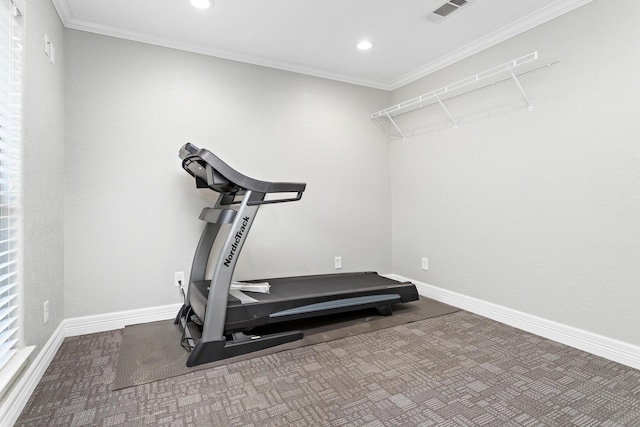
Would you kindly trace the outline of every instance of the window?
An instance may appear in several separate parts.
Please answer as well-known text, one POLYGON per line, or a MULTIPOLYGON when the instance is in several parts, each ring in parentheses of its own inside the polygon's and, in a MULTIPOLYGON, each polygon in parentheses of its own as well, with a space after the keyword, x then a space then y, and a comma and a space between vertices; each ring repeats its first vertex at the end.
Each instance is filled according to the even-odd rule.
POLYGON ((19 353, 18 284, 18 253, 20 169, 21 111, 21 99, 22 11, 24 10, 18 0, 0 0, 0 375, 0 392, 13 375, 10 368, 18 358, 12 359, 19 353))

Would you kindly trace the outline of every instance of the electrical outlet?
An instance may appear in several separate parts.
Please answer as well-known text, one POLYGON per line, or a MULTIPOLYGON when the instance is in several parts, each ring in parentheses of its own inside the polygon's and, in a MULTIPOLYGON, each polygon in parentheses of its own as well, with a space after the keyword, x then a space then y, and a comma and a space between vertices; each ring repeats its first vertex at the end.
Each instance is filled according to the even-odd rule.
POLYGON ((424 257, 422 257, 421 266, 422 270, 428 270, 428 258, 424 257))
POLYGON ((174 286, 179 287, 184 286, 184 271, 179 271, 181 272, 175 272, 174 275, 174 286))
POLYGON ((49 300, 46 300, 43 305, 44 315, 44 324, 47 324, 49 320, 49 300))
POLYGON ((335 257, 334 262, 335 269, 341 269, 342 267, 342 259, 339 255, 338 257, 335 257))

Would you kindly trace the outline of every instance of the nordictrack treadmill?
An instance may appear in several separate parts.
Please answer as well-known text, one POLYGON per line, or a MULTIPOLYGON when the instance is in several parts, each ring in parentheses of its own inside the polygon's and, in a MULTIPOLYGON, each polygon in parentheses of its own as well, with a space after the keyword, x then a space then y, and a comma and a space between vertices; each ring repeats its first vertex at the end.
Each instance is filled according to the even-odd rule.
POLYGON ((191 351, 186 366, 194 366, 263 349, 301 339, 304 333, 294 330, 264 335, 248 333, 255 328, 274 323, 357 310, 376 308, 381 315, 392 315, 391 304, 409 302, 419 299, 416 287, 412 283, 395 281, 371 272, 335 274, 265 279, 246 282, 267 282, 271 285, 269 293, 244 292, 230 289, 234 268, 259 208, 264 205, 300 200, 306 187, 305 183, 269 182, 256 180, 237 172, 209 151, 186 143, 179 152, 183 168, 194 177, 198 188, 207 188, 220 194, 213 208, 205 207, 200 217, 206 224, 196 250, 191 270, 185 301, 176 318, 183 332, 183 346, 191 351), (205 280, 208 258, 218 236, 225 239, 218 256, 211 280, 205 280))

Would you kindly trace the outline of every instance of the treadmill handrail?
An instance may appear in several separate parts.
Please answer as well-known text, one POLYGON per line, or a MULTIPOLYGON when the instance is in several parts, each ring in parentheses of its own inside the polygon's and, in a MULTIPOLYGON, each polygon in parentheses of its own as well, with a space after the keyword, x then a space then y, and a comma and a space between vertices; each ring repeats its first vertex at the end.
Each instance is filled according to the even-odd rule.
POLYGON ((210 152, 186 143, 179 152, 183 168, 194 177, 198 188, 208 188, 219 193, 214 206, 203 210, 200 218, 206 222, 195 253, 184 303, 176 318, 183 332, 182 344, 191 352, 186 363, 189 367, 268 348, 302 339, 304 333, 297 331, 249 335, 243 333, 271 323, 375 307, 381 315, 391 315, 391 303, 413 301, 419 298, 415 285, 409 283, 405 285, 373 273, 377 279, 375 285, 367 273, 339 274, 327 284, 327 275, 321 275, 292 278, 271 279, 271 294, 256 296, 250 304, 229 294, 235 268, 261 204, 299 200, 306 187, 305 183, 278 183, 255 180, 237 172, 210 152), (215 266, 210 280, 205 280, 208 264, 218 237, 224 238, 216 251, 215 266), (202 324, 199 340, 190 332, 189 324, 202 324), (269 198, 265 199, 268 193, 279 193, 269 198), (291 193, 297 193, 297 198, 289 198, 291 193), (192 323, 193 316, 200 320, 192 323))
MULTIPOLYGON (((193 162, 209 165, 212 169, 231 183, 235 187, 233 193, 249 190, 265 194, 272 193, 298 193, 297 197, 275 200, 268 200, 261 203, 275 203, 289 201, 299 200, 306 187, 306 183, 276 182, 263 181, 251 178, 239 172, 232 168, 207 149, 201 149, 191 143, 187 143, 179 150, 179 157, 183 160, 182 165, 184 169, 196 179, 200 178, 191 170, 187 167, 193 162)), ((208 184, 208 188, 218 192, 222 192, 208 184)))

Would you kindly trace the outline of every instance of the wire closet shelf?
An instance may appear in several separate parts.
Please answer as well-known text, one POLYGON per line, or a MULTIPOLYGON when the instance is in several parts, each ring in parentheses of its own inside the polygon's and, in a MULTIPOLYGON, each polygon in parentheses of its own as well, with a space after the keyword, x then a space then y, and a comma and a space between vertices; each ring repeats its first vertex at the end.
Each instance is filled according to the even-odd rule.
POLYGON ((513 80, 528 106, 529 111, 533 111, 533 106, 518 77, 524 74, 553 65, 559 61, 545 61, 541 59, 536 51, 472 76, 376 112, 371 115, 371 119, 390 139, 406 139, 406 136, 394 118, 401 115, 432 105, 439 104, 455 128, 459 125, 445 105, 443 101, 507 80, 513 80), (387 121, 388 126, 383 126, 381 121, 387 121))

